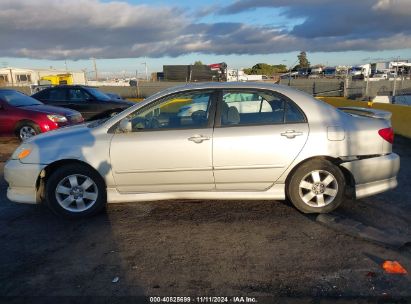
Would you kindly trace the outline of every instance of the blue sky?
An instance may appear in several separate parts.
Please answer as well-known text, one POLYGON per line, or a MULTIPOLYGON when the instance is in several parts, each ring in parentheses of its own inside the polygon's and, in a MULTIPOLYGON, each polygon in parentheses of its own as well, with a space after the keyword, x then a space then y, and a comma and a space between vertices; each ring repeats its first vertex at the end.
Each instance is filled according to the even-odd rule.
POLYGON ((143 61, 148 63, 149 72, 162 71, 162 66, 168 64, 190 64, 197 60, 207 64, 225 61, 231 68, 245 68, 261 62, 291 66, 296 62, 298 51, 307 50, 309 61, 313 64, 338 65, 354 65, 383 60, 411 59, 411 0, 348 0, 344 1, 324 0, 281 0, 193 1, 183 0, 174 2, 161 0, 143 1, 119 1, 115 2, 96 0, 45 0, 41 1, 29 0, 17 4, 10 0, 0 2, 0 39, 9 43, 0 45, 0 66, 64 68, 66 59, 68 68, 78 70, 83 69, 92 70, 92 61, 88 58, 96 57, 99 71, 126 73, 144 72, 143 61), (43 14, 46 6, 49 14, 43 14), (75 7, 81 10, 67 9, 75 7))

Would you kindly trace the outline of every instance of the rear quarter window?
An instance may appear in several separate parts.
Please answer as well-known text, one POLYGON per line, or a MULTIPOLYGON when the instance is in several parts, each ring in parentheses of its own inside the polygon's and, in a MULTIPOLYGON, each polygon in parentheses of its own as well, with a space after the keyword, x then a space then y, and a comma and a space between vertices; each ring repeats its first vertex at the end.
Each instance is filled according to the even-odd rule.
POLYGON ((306 118, 302 111, 301 110, 294 102, 288 101, 286 103, 285 122, 286 123, 302 123, 306 122, 306 118))
POLYGON ((43 90, 33 95, 33 97, 34 97, 38 99, 48 100, 49 98, 49 90, 43 90))

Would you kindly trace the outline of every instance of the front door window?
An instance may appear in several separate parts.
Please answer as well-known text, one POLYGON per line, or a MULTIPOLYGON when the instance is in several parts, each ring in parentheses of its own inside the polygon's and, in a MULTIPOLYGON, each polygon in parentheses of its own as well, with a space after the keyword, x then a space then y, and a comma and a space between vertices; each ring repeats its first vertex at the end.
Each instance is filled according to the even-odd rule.
POLYGON ((132 131, 135 132, 146 130, 188 129, 192 129, 207 128, 210 115, 210 108, 212 97, 212 91, 197 91, 195 92, 189 92, 172 95, 161 99, 157 102, 150 106, 137 111, 129 116, 132 124, 132 131))

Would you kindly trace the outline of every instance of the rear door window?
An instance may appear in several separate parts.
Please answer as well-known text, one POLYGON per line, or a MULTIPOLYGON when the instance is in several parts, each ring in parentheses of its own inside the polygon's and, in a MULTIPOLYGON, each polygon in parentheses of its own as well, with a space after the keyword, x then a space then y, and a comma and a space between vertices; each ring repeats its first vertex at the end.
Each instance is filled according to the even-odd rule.
POLYGON ((53 89, 49 91, 49 96, 48 100, 53 101, 58 101, 65 100, 66 98, 66 90, 64 89, 53 89))
POLYGON ((296 104, 283 95, 274 92, 254 90, 224 90, 220 110, 221 126, 250 125, 278 124, 287 123, 295 123, 306 122, 305 116, 296 104))

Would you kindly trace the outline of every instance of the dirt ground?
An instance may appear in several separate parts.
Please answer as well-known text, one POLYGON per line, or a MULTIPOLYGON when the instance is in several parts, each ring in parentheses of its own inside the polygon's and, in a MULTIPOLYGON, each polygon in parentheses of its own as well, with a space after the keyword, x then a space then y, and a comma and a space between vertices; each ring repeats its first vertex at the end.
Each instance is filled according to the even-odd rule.
MULTIPOLYGON (((385 260, 397 260, 411 273, 411 248, 409 243, 399 248, 392 248, 367 241, 327 227, 315 221, 315 216, 304 216, 286 202, 246 201, 166 201, 109 205, 106 213, 87 220, 66 221, 56 217, 43 205, 27 205, 11 203, 6 197, 7 186, 3 178, 4 161, 16 146, 16 141, 3 139, 0 144, 0 301, 11 302, 16 296, 40 299, 44 296, 98 296, 124 299, 128 303, 137 296, 224 296, 228 297, 241 296, 256 297, 257 300, 287 298, 301 299, 327 297, 334 299, 393 299, 403 304, 411 299, 410 275, 395 275, 384 273, 380 264, 385 260)), ((411 141, 397 136, 394 151, 402 156, 398 189, 359 201, 346 201, 336 214, 355 220, 393 235, 400 235, 411 241, 411 141)))

